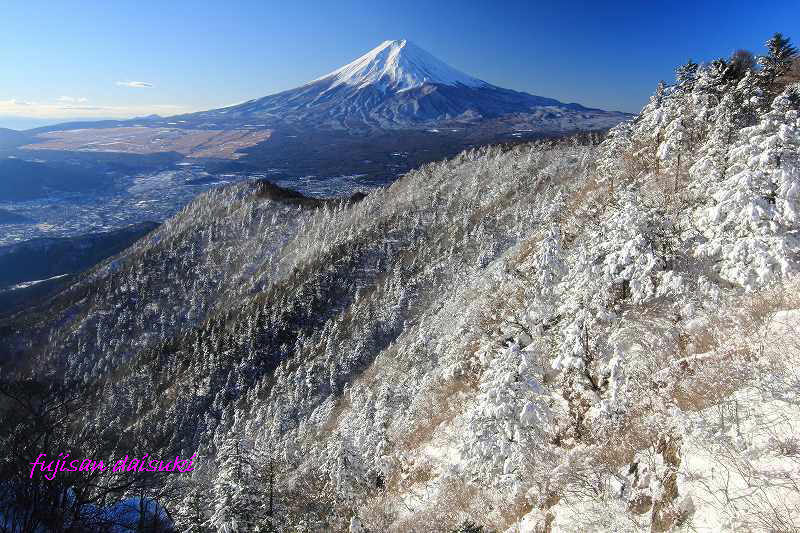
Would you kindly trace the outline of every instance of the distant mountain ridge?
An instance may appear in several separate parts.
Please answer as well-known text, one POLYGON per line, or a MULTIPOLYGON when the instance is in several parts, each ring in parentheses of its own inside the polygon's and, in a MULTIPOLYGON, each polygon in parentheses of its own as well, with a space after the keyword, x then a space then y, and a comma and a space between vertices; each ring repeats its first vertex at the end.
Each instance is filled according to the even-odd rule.
POLYGON ((4 128, 0 128, 0 150, 14 148, 23 144, 30 142, 31 138, 29 134, 16 130, 4 128))

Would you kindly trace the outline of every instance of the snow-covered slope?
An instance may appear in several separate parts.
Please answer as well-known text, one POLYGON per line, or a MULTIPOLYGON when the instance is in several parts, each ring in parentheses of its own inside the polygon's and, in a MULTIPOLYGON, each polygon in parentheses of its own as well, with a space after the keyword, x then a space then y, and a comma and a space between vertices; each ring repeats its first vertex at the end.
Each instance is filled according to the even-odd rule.
MULTIPOLYGON (((509 116, 530 130, 552 133, 610 127, 629 117, 625 114, 586 108, 577 104, 565 104, 554 99, 541 97, 498 87, 458 71, 407 40, 386 41, 354 61, 301 87, 229 107, 177 117, 190 123, 235 124, 239 123, 264 124, 274 127, 284 125, 342 129, 379 127, 384 128, 430 127, 448 122, 477 123, 509 116)), ((494 124, 493 129, 513 130, 513 127, 494 124)))
POLYGON ((724 61, 701 68, 687 64, 674 87, 661 87, 635 121, 615 127, 601 143, 542 143, 468 150, 452 160, 428 164, 365 198, 315 202, 258 182, 240 184, 207 193, 115 260, 100 266, 50 304, 0 327, 0 343, 21 369, 43 379, 57 374, 102 395, 77 427, 93 435, 112 435, 116 453, 167 455, 199 452, 204 466, 189 477, 174 475, 152 490, 184 531, 334 531, 441 532, 490 530, 517 533, 561 531, 794 531, 800 527, 798 316, 800 308, 800 90, 762 72, 730 70, 724 61))

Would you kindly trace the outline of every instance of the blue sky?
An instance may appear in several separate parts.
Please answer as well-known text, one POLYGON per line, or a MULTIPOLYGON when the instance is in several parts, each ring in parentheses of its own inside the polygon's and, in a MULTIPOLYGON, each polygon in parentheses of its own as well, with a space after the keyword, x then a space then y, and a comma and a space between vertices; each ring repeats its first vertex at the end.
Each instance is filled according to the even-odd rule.
POLYGON ((729 54, 738 47, 763 52, 763 41, 778 30, 800 42, 800 2, 694 2, 472 1, 427 0, 304 2, 243 1, 59 1, 40 2, 4 0, 0 36, 0 126, 20 127, 36 124, 18 117, 36 117, 41 124, 76 117, 109 117, 175 113, 224 106, 297 86, 347 63, 387 39, 409 39, 456 68, 500 86, 600 108, 638 111, 660 79, 672 80, 674 67, 690 57, 700 62, 729 54))

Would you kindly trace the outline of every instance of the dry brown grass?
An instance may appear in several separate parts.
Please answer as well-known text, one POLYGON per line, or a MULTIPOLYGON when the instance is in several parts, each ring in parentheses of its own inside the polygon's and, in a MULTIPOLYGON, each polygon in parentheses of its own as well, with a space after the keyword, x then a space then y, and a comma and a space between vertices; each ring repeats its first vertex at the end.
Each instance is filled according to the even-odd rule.
MULTIPOLYGON (((363 371, 360 375, 355 378, 354 383, 364 386, 368 388, 376 384, 377 380, 379 366, 373 362, 368 368, 363 371)), ((397 352, 397 345, 392 345, 382 354, 381 359, 383 361, 391 361, 397 352)))
POLYGON ((594 176, 590 176, 582 182, 580 186, 569 198, 563 210, 556 221, 559 226, 562 237, 562 246, 565 250, 570 248, 577 235, 581 233, 587 221, 596 221, 600 213, 609 205, 614 204, 614 192, 607 184, 599 181, 594 176))
POLYGON ((337 400, 328 418, 320 427, 319 432, 322 434, 329 434, 335 430, 343 413, 352 406, 348 395, 342 395, 337 400))
POLYGON ((454 418, 463 406, 463 399, 477 390, 477 380, 469 376, 446 380, 435 387, 433 392, 426 397, 418 408, 418 413, 414 418, 419 421, 411 430, 404 434, 398 435, 396 441, 400 450, 408 451, 415 450, 431 440, 438 427, 454 418))
POLYGON ((434 467, 430 462, 425 463, 412 465, 411 468, 407 470, 401 467, 393 469, 386 481, 386 489, 387 493, 396 495, 403 494, 413 489, 424 489, 434 477, 434 467))
POLYGON ((524 516, 534 510, 533 504, 525 497, 521 495, 515 498, 505 501, 500 502, 497 506, 497 511, 498 519, 491 521, 491 527, 498 531, 504 531, 520 521, 524 516))
POLYGON ((744 297, 740 303, 740 308, 746 320, 743 325, 751 327, 746 332, 754 332, 766 324, 776 312, 800 308, 800 277, 775 287, 744 297))
POLYGON ((450 478, 442 483, 437 492, 424 508, 410 516, 394 523, 387 531, 394 533, 444 533, 449 532, 456 528, 467 519, 477 523, 483 523, 486 507, 486 500, 482 498, 479 488, 474 485, 461 480, 450 478))
POLYGON ((633 463, 636 452, 654 446, 654 436, 651 428, 646 427, 643 422, 650 411, 649 406, 642 406, 642 408, 629 412, 626 417, 619 421, 614 431, 606 434, 594 452, 594 461, 598 466, 600 471, 611 473, 618 471, 622 466, 633 463))
POLYGON ((518 246, 518 251, 514 256, 510 257, 507 263, 507 269, 516 270, 526 263, 537 250, 541 240, 541 236, 534 236, 536 237, 529 238, 521 242, 518 246))
POLYGON ((800 308, 800 283, 795 279, 782 285, 741 297, 731 304, 739 310, 736 321, 725 320, 718 316, 712 316, 706 329, 686 338, 684 342, 691 345, 694 352, 705 355, 680 358, 670 366, 668 379, 672 400, 684 411, 698 411, 723 402, 733 393, 747 384, 752 375, 754 359, 764 343, 770 343, 771 339, 761 338, 764 329, 778 311, 800 308), (733 345, 729 340, 734 339, 733 345))
POLYGON ((747 378, 740 367, 749 355, 748 350, 737 350, 712 354, 702 359, 686 359, 679 361, 677 365, 670 370, 670 395, 675 404, 683 411, 698 411, 719 403, 723 401, 737 390, 743 386, 747 378))

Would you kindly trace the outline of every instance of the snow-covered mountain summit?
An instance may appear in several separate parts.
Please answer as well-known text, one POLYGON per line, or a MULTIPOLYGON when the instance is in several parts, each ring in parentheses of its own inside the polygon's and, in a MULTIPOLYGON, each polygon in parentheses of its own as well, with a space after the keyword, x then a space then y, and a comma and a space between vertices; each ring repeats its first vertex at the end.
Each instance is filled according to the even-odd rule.
POLYGON ((499 87, 459 71, 407 40, 388 40, 357 59, 300 87, 233 106, 179 117, 188 123, 233 126, 260 124, 266 127, 297 126, 319 129, 408 128, 428 128, 451 123, 484 124, 493 132, 518 129, 555 133, 610 127, 631 117, 625 113, 609 112, 499 87))
POLYGON ((350 63, 314 81, 332 81, 329 90, 344 85, 362 88, 371 85, 397 91, 407 90, 429 84, 472 87, 489 87, 488 83, 456 70, 408 40, 387 40, 372 50, 350 63))

